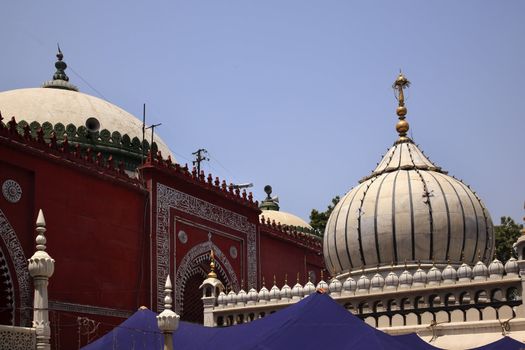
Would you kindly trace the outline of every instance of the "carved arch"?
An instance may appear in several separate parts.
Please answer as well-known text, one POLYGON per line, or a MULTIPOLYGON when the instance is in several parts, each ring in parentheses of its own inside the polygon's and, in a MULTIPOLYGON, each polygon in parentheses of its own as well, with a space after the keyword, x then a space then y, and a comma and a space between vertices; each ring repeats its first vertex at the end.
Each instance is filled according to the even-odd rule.
POLYGON ((10 258, 15 270, 16 277, 16 281, 18 285, 19 295, 14 301, 19 301, 20 305, 18 306, 13 302, 13 307, 20 309, 20 324, 23 326, 28 326, 30 322, 32 302, 31 304, 30 278, 27 266, 27 260, 22 247, 14 230, 4 213, 0 209, 0 236, 7 250, 6 259, 10 258))
MULTIPOLYGON (((179 266, 176 271, 175 284, 175 308, 176 312, 182 313, 183 311, 184 288, 188 279, 197 273, 196 266, 209 259, 209 251, 213 248, 215 254, 216 268, 219 278, 226 279, 221 281, 224 285, 228 285, 235 290, 239 291, 239 282, 234 270, 229 261, 222 251, 211 241, 208 241, 195 246, 183 257, 179 266)), ((200 293, 198 290, 194 292, 200 293)))

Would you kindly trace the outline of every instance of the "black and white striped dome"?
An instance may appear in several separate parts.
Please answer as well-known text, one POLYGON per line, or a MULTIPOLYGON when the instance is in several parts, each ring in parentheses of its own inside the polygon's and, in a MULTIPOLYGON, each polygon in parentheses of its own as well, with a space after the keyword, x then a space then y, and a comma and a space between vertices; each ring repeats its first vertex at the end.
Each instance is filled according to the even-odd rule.
POLYGON ((463 260, 468 263, 475 263, 479 251, 484 261, 488 261, 492 256, 494 245, 493 228, 490 216, 483 203, 467 185, 452 177, 431 162, 409 138, 403 138, 396 142, 383 158, 371 175, 360 181, 359 185, 349 191, 340 201, 334 209, 327 224, 324 237, 324 250, 325 264, 333 275, 357 268, 368 268, 380 265, 403 265, 405 261, 414 262, 459 263, 463 260))

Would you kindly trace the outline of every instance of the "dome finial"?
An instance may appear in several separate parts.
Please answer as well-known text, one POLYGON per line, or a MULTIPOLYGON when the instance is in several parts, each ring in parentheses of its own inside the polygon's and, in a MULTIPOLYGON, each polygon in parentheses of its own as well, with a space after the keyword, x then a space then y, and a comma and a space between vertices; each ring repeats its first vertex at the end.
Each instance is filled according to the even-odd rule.
POLYGON ((211 278, 217 278, 217 275, 215 271, 215 261, 213 249, 211 249, 210 252, 210 272, 208 273, 208 277, 211 278))
POLYGON ((267 197, 263 200, 259 206, 260 209, 265 210, 270 210, 279 211, 279 203, 278 205, 279 200, 278 197, 273 197, 271 196, 272 192, 272 186, 268 185, 264 186, 264 191, 267 195, 267 197))
POLYGON ((396 99, 398 100, 398 106, 396 112, 398 116, 399 120, 396 125, 396 129, 398 132, 400 137, 399 140, 402 141, 407 141, 410 139, 406 136, 409 129, 409 125, 405 118, 407 113, 407 109, 405 106, 405 101, 404 94, 403 90, 410 86, 410 81, 402 74, 401 69, 399 74, 392 86, 394 90, 396 99))
POLYGON ((57 60, 55 64, 56 71, 53 76, 53 80, 48 81, 43 84, 42 87, 47 88, 54 88, 74 91, 78 91, 78 88, 69 82, 69 78, 65 72, 67 65, 63 60, 63 54, 58 43, 57 44, 58 53, 56 54, 57 60))

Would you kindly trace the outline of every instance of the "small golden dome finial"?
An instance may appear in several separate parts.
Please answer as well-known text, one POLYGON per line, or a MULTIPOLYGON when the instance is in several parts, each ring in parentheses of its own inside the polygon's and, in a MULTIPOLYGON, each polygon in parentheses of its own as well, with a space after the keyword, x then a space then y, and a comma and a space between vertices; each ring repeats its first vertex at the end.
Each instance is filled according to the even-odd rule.
POLYGON ((400 72, 397 78, 392 86, 394 90, 396 99, 398 100, 398 106, 396 112, 398 116, 399 120, 396 125, 396 129, 402 141, 408 140, 407 136, 406 136, 409 129, 409 123, 405 120, 407 112, 407 108, 405 106, 405 101, 404 94, 403 90, 410 86, 410 81, 400 72))
POLYGON ((210 272, 208 273, 208 277, 211 278, 217 278, 217 275, 215 271, 215 261, 213 249, 211 250, 210 251, 210 272))

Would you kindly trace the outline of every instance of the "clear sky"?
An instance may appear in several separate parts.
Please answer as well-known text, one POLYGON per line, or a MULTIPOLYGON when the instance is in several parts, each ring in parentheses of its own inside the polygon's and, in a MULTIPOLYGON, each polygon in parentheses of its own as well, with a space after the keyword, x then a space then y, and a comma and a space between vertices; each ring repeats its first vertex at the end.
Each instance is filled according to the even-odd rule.
POLYGON ((342 195, 369 173, 395 139, 396 105, 391 86, 401 67, 412 83, 407 102, 412 137, 433 161, 474 188, 484 201, 496 223, 503 214, 522 222, 525 194, 525 117, 525 1, 318 1, 304 0, 224 1, 214 0, 168 1, 3 1, 1 2, 0 41, 3 45, 0 56, 0 91, 38 86, 53 75, 57 41, 62 46, 71 82, 84 92, 106 99, 140 117, 144 101, 147 105, 149 123, 163 123, 158 130, 181 164, 192 161, 191 153, 202 146, 210 152, 211 160, 203 168, 231 182, 253 182, 256 198, 264 198, 263 186, 271 183, 283 209, 307 219, 312 208, 324 209, 334 195, 342 195))

